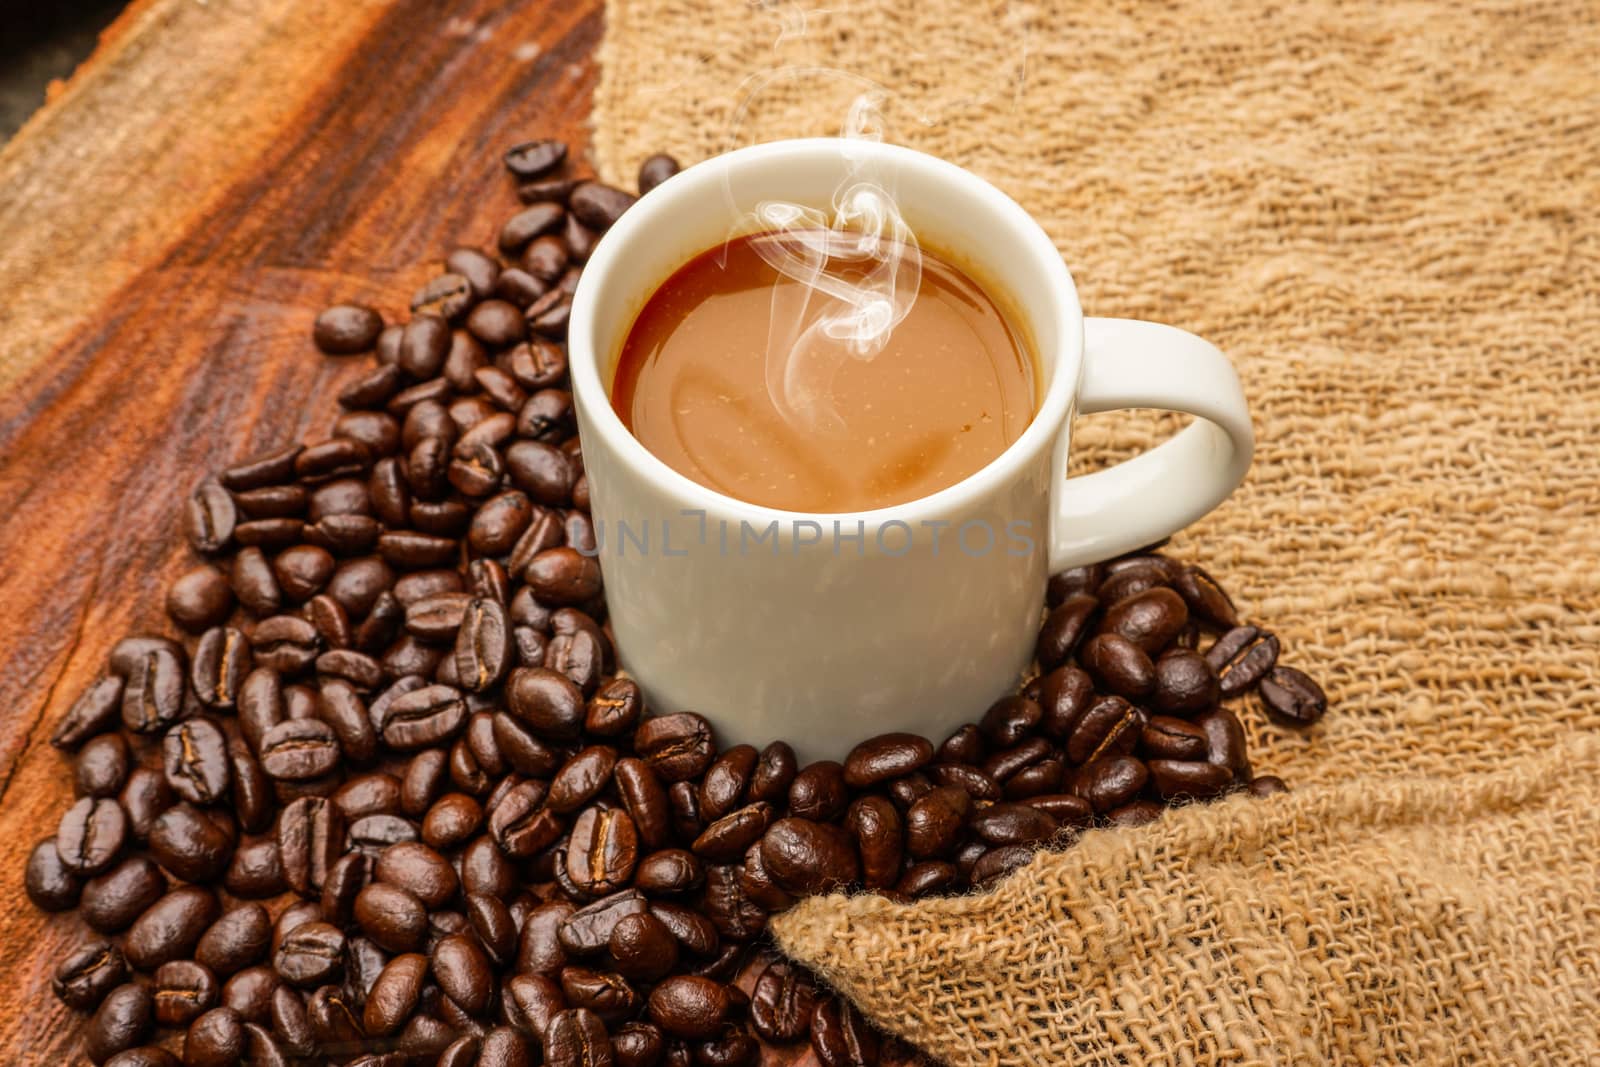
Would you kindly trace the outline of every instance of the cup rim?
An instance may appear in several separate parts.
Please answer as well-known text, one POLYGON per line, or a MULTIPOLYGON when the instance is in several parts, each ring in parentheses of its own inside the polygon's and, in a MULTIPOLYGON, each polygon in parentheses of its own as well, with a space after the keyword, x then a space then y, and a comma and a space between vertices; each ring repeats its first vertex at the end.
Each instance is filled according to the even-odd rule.
POLYGON ((574 400, 587 419, 586 435, 598 435, 622 463, 685 502, 686 509, 722 520, 792 523, 862 522, 870 530, 892 520, 911 524, 928 517, 949 514, 1015 480, 1036 454, 1054 444, 1068 416, 1083 367, 1082 307, 1071 274, 1049 237, 1016 201, 983 178, 938 157, 899 145, 821 137, 774 141, 738 149, 697 163, 665 181, 629 208, 605 234, 586 263, 573 298, 568 325, 568 357, 574 400), (728 175, 739 167, 804 158, 820 153, 839 156, 847 143, 853 157, 877 156, 905 169, 916 169, 954 188, 959 195, 984 200, 1014 231, 1000 240, 1013 240, 1036 261, 1054 295, 1047 308, 1030 308, 1013 301, 1014 311, 1030 324, 1048 316, 1056 318, 1056 358, 1046 394, 1023 434, 987 464, 960 481, 925 496, 871 510, 846 512, 796 511, 755 504, 701 485, 655 456, 624 425, 601 378, 595 340, 596 323, 613 268, 657 214, 695 210, 696 202, 723 190, 728 175))

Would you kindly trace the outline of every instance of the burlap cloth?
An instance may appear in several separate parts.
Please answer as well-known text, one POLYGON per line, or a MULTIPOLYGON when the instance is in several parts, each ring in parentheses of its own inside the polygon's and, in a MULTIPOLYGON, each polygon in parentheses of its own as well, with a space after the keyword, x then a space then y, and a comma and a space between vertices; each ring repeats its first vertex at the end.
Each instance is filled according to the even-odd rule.
MULTIPOLYGON (((753 3, 742 0, 610 0, 595 115, 595 161, 604 175, 629 182, 640 158, 662 147, 689 161, 753 140, 837 131, 851 99, 872 83, 885 87, 893 138, 963 163, 1017 197, 1057 240, 1091 314, 1148 317, 1215 339, 1238 363, 1258 421, 1258 460, 1243 490, 1173 546, 1221 575, 1247 613, 1282 634, 1289 659, 1325 680, 1335 709, 1310 735, 1287 734, 1245 707, 1258 767, 1289 779, 1293 796, 1181 810, 1142 830, 1091 833, 1069 852, 1042 857, 990 894, 902 908, 868 896, 813 900, 773 924, 782 947, 818 970, 881 1024, 951 1064, 1162 1063, 1600 1063, 1600 572, 1600 8, 1593 3, 1116 3, 847 0, 753 3)), ((1076 444, 1087 463, 1145 446, 1165 423, 1128 418, 1081 422, 1076 444)))

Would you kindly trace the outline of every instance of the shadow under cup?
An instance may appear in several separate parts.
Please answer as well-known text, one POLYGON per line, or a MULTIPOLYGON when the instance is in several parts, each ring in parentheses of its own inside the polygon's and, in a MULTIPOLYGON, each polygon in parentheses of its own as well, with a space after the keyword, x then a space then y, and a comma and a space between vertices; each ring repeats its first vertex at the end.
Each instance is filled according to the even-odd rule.
POLYGON ((940 740, 1014 685, 1031 658, 1047 575, 1052 480, 1065 478, 1068 418, 1082 361, 1083 325, 1073 283, 1051 242, 1014 201, 959 167, 895 146, 820 139, 760 145, 701 163, 660 185, 627 212, 602 240, 582 275, 569 325, 571 375, 608 608, 622 663, 641 684, 655 711, 696 710, 714 722, 722 744, 788 739, 803 759, 841 757, 857 740, 902 729, 940 740), (693 482, 650 454, 623 425, 608 400, 614 365, 633 320, 654 289, 686 261, 729 236, 731 225, 769 199, 829 210, 842 183, 867 176, 891 192, 915 235, 990 292, 1035 355, 1037 410, 1024 434, 984 468, 949 488, 904 504, 855 514, 808 514, 775 510, 735 500, 693 482))

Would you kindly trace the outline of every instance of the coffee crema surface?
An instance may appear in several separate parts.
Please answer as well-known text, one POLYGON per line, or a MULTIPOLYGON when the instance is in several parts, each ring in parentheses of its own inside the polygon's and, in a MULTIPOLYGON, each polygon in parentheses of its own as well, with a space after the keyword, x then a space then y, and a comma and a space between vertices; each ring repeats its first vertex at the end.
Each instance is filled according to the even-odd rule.
MULTIPOLYGON (((876 509, 916 500, 957 483, 989 464, 1023 433, 1036 411, 1035 362, 1011 321, 982 288, 955 266, 922 248, 920 284, 899 322, 875 350, 862 351, 816 327, 838 299, 769 264, 774 249, 761 244, 793 240, 793 235, 758 233, 733 238, 694 257, 659 286, 639 312, 619 353, 612 392, 613 407, 644 447, 676 471, 715 491, 754 504, 792 511, 833 513, 876 509)), ((828 262, 828 283, 849 285, 870 267, 828 262)))

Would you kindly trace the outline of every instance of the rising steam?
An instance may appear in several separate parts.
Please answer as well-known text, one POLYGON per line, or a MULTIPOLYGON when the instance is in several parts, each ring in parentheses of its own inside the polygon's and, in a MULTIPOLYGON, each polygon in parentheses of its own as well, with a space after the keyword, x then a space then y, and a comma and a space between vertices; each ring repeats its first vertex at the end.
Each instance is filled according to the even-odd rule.
POLYGON ((839 434, 846 429, 833 397, 833 377, 848 359, 869 361, 882 351, 918 296, 923 260, 915 236, 900 214, 894 194, 854 145, 882 140, 881 92, 857 95, 840 136, 850 171, 833 196, 831 214, 789 202, 763 201, 754 209, 754 227, 766 234, 752 246, 773 269, 799 285, 775 285, 766 356, 766 383, 772 403, 791 425, 813 434, 839 434))

